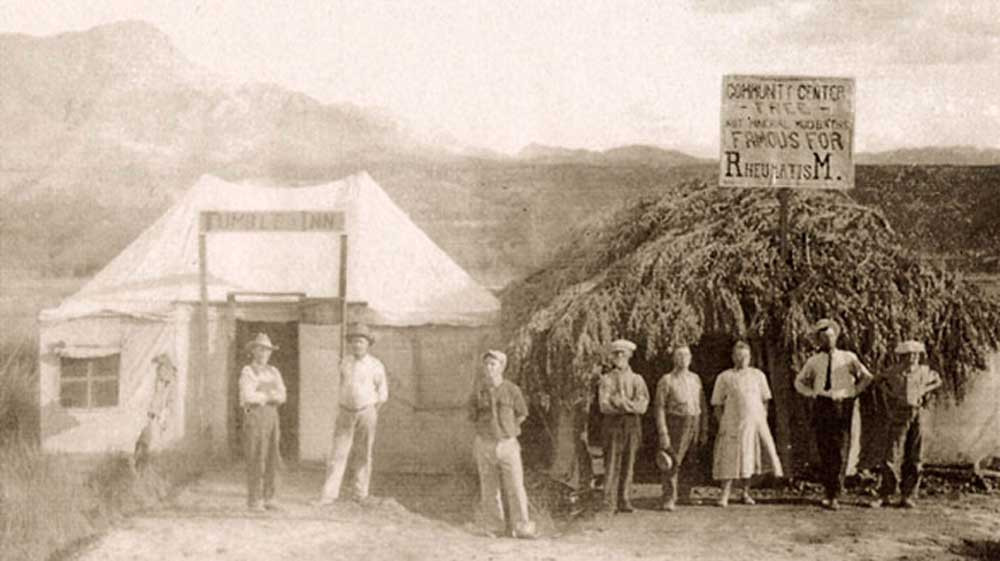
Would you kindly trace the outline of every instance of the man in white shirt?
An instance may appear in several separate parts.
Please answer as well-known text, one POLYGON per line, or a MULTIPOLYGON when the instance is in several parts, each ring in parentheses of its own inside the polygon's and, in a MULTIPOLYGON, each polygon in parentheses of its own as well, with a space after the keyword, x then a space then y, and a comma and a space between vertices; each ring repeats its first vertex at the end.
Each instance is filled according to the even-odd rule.
POLYGON ((840 332, 839 324, 830 319, 822 319, 812 328, 821 350, 810 357, 795 378, 794 386, 801 395, 814 399, 813 417, 817 448, 820 454, 822 477, 826 493, 821 505, 831 510, 839 509, 839 496, 842 492, 847 465, 850 434, 856 397, 872 382, 873 376, 853 352, 837 349, 836 342, 840 332))
POLYGON ((245 346, 252 358, 251 362, 242 369, 239 381, 239 393, 240 403, 244 411, 245 443, 245 453, 247 465, 248 506, 252 511, 281 510, 273 500, 276 492, 276 474, 280 461, 279 453, 280 433, 278 407, 286 401, 287 391, 279 370, 268 363, 272 352, 278 349, 265 333, 260 333, 245 346))
POLYGON ((350 324, 347 336, 350 346, 350 355, 343 360, 340 367, 339 409, 335 425, 326 481, 318 504, 322 506, 330 504, 339 497, 341 485, 354 440, 358 439, 359 449, 352 463, 354 494, 357 501, 368 498, 372 463, 372 457, 378 410, 388 399, 388 385, 384 366, 378 359, 369 354, 369 348, 376 340, 368 326, 361 324, 350 324))

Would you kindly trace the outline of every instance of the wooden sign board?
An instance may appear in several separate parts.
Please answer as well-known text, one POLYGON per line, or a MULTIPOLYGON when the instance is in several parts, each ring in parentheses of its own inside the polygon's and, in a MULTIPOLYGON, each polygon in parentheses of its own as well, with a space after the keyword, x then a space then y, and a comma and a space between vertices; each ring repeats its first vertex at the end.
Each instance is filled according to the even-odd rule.
POLYGON ((207 211, 202 213, 202 231, 207 232, 285 231, 296 231, 303 232, 344 231, 345 218, 343 212, 330 211, 207 211))
POLYGON ((820 189, 849 189, 854 187, 853 141, 854 137, 854 82, 852 78, 726 75, 723 79, 722 92, 719 185, 725 187, 820 189))

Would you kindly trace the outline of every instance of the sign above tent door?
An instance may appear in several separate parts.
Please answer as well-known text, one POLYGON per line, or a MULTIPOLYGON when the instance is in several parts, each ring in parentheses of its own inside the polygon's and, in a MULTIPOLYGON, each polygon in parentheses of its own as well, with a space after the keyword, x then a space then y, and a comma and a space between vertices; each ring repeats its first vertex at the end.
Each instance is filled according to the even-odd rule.
POLYGON ((253 212, 231 211, 208 211, 202 213, 202 227, 203 231, 316 231, 343 231, 345 222, 344 212, 328 211, 271 211, 253 212))
MULTIPOLYGON (((281 233, 286 232, 293 234, 339 233, 339 255, 330 255, 326 262, 340 265, 336 282, 336 300, 339 313, 329 315, 341 320, 347 317, 346 305, 348 238, 346 231, 346 219, 343 212, 324 210, 309 211, 202 211, 199 216, 199 242, 198 252, 200 300, 199 312, 200 335, 195 338, 198 342, 198 352, 204 364, 208 362, 208 270, 208 251, 207 238, 209 234, 218 233, 224 238, 226 234, 281 233)), ((335 334, 338 338, 340 357, 344 356, 346 349, 343 329, 338 329, 335 334)), ((197 389, 198 403, 205 403, 206 388, 203 380, 197 389)), ((204 411, 200 411, 202 420, 206 418, 204 411)), ((274 295, 262 294, 265 299, 274 295)), ((292 295, 297 299, 300 295, 292 295)))
MULTIPOLYGON (((339 269, 337 277, 336 298, 315 300, 315 305, 304 306, 307 321, 311 320, 317 323, 339 323, 347 316, 346 303, 348 239, 345 232, 346 218, 344 212, 324 210, 308 211, 201 211, 199 219, 199 268, 202 326, 207 334, 208 276, 207 236, 212 233, 288 232, 293 233, 340 232, 339 255, 329 260, 330 263, 339 263, 339 269), (331 302, 336 302, 337 313, 330 313, 331 302)), ((345 342, 341 340, 341 356, 345 349, 345 342)))

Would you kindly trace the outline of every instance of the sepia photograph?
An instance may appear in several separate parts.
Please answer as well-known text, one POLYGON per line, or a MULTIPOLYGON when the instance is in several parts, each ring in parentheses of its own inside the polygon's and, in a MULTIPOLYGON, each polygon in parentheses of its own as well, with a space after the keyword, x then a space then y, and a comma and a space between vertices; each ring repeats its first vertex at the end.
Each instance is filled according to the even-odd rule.
POLYGON ((332 560, 579 561, 635 559, 691 561, 1000 561, 1000 3, 993 0, 548 0, 507 2, 439 0, 0 0, 0 561, 309 561, 332 560))

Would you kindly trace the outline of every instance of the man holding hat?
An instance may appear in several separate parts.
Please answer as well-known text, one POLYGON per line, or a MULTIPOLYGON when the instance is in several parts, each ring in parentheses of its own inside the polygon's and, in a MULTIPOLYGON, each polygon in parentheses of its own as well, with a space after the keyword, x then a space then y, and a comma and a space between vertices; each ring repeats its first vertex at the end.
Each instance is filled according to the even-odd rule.
POLYGON ((690 449, 696 446, 702 446, 707 442, 708 430, 707 404, 699 375, 689 370, 692 356, 689 346, 683 345, 673 349, 673 369, 661 377, 657 385, 654 401, 654 409, 660 448, 657 458, 657 465, 663 473, 662 482, 662 510, 675 511, 680 487, 681 500, 688 505, 692 503, 690 481, 680 480, 682 465, 690 466, 692 462, 684 463, 690 449))
POLYGON ((902 362, 877 378, 875 383, 883 396, 886 409, 888 430, 884 461, 881 466, 882 479, 878 498, 869 504, 875 509, 888 503, 899 488, 902 495, 900 506, 913 509, 916 505, 914 499, 919 487, 922 469, 922 425, 921 412, 927 394, 939 387, 942 382, 939 374, 920 362, 925 350, 923 343, 909 339, 898 344, 894 352, 902 357, 902 362))
POLYGON ((469 418, 475 425, 474 455, 480 479, 481 509, 487 532, 492 536, 509 533, 518 538, 536 538, 534 525, 529 518, 529 506, 523 479, 523 468, 518 440, 521 425, 529 413, 520 387, 502 377, 508 360, 506 354, 498 350, 487 350, 482 357, 482 374, 476 381, 468 403, 469 418), (510 520, 505 520, 503 503, 506 497, 510 520))
POLYGON ((839 497, 842 492, 847 466, 855 399, 873 380, 873 376, 853 352, 838 349, 836 345, 840 332, 840 326, 831 319, 822 319, 814 325, 812 332, 816 338, 821 350, 810 357, 795 378, 794 386, 801 395, 814 399, 813 418, 817 447, 819 451, 825 495, 821 505, 830 510, 839 510, 839 497))
POLYGON ((159 439, 166 429, 169 416, 175 397, 174 385, 177 370, 167 353, 161 353, 150 361, 156 365, 153 393, 147 412, 146 421, 134 448, 133 466, 140 471, 144 469, 148 463, 150 450, 159 439))
POLYGON ((268 364, 272 352, 278 349, 265 333, 258 333, 255 338, 246 345, 246 350, 251 356, 251 362, 242 369, 239 381, 240 403, 245 415, 245 453, 247 465, 248 505, 251 510, 258 511, 279 509, 273 500, 276 490, 276 474, 279 462, 280 427, 277 407, 286 401, 286 389, 281 375, 277 368, 268 364))
POLYGON ((378 411, 388 399, 388 385, 384 366, 380 360, 369 354, 369 349, 375 342, 375 336, 367 325, 355 323, 348 326, 347 338, 350 345, 350 353, 341 363, 340 370, 339 409, 336 419, 327 476, 318 505, 323 506, 330 504, 339 497, 340 489, 355 438, 358 438, 359 451, 353 456, 354 494, 356 499, 362 501, 368 498, 372 465, 372 458, 378 411))
POLYGON ((628 513, 634 510, 630 500, 635 458, 641 443, 641 416, 646 412, 649 402, 648 389, 642 377, 631 370, 629 361, 637 346, 631 341, 620 339, 611 343, 608 349, 613 366, 612 370, 602 375, 599 385, 598 400, 603 419, 605 475, 604 489, 605 507, 611 511, 628 513))

